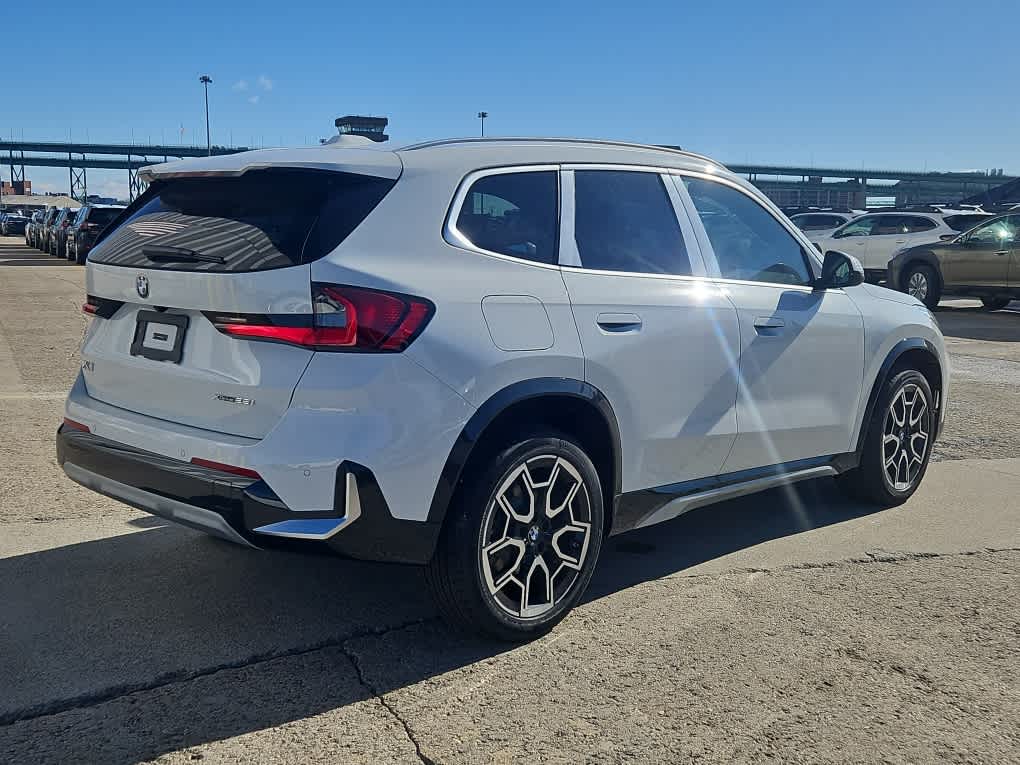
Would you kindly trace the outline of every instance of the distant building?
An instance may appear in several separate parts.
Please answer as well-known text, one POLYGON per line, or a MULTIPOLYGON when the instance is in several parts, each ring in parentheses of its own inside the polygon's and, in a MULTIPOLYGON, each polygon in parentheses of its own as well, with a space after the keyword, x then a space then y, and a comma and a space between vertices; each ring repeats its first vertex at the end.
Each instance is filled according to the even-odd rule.
POLYGON ((335 125, 340 135, 355 135, 364 137, 377 142, 383 142, 388 140, 389 136, 384 132, 388 124, 388 118, 351 115, 336 118, 335 125))
POLYGON ((31 181, 26 181, 16 180, 12 182, 4 181, 0 182, 0 192, 5 196, 22 195, 29 196, 32 194, 31 185, 31 181))

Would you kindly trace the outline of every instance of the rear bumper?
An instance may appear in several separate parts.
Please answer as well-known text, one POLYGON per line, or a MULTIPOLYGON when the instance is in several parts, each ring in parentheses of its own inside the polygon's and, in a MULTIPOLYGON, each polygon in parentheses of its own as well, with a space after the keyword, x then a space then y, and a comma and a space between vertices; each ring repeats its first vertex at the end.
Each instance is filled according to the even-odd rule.
POLYGON ((241 544, 254 547, 267 546, 279 538, 303 540, 312 545, 320 544, 343 556, 367 560, 422 564, 430 560, 438 536, 439 524, 394 519, 370 469, 346 460, 337 467, 334 506, 331 512, 291 511, 262 480, 238 476, 145 451, 92 434, 61 426, 56 435, 57 460, 69 478, 92 490, 168 520, 241 544))

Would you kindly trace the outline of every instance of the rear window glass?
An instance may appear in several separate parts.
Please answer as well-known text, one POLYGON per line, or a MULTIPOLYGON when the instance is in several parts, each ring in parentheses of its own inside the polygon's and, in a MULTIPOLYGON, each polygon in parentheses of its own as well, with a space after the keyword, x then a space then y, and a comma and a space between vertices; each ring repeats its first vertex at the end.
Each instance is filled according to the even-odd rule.
POLYGON ((94 262, 126 266, 205 271, 258 271, 307 263, 326 255, 342 242, 364 219, 394 185, 392 180, 354 174, 281 168, 249 172, 241 176, 172 179, 154 184, 130 209, 130 214, 114 229, 106 231, 89 257, 94 262))
POLYGON ((93 224, 105 225, 114 219, 122 210, 118 209, 104 208, 93 208, 88 215, 88 221, 93 224))
POLYGON ((930 219, 922 217, 908 216, 905 222, 905 226, 908 233, 913 233, 927 231, 936 228, 936 223, 930 219))
POLYGON ((962 215, 951 215, 944 217, 944 222, 955 231, 962 232, 966 231, 983 221, 987 220, 989 216, 983 215, 960 214, 962 215))

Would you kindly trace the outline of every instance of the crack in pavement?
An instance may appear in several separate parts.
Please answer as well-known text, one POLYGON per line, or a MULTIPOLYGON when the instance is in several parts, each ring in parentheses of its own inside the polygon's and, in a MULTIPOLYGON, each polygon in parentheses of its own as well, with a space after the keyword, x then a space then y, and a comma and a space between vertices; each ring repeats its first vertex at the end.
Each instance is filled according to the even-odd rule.
POLYGON ((752 567, 728 569, 724 571, 699 574, 688 574, 678 572, 662 577, 657 581, 666 581, 674 579, 706 579, 735 574, 769 574, 845 567, 853 565, 866 565, 880 563, 899 563, 911 561, 1015 552, 1020 552, 1020 547, 993 548, 989 547, 976 550, 943 552, 886 551, 882 550, 866 551, 864 558, 850 558, 831 561, 807 562, 783 565, 772 568, 756 568, 752 567))
POLYGON ((417 758, 425 765, 437 765, 437 762, 423 752, 421 744, 411 726, 385 697, 384 693, 380 692, 366 677, 360 662, 360 657, 347 645, 353 640, 358 639, 357 635, 341 643, 339 647, 351 663, 355 671, 358 681, 402 727, 409 742, 414 746, 417 758))
MULTIPOLYGON (((338 648, 346 654, 345 644, 352 640, 383 635, 426 623, 433 619, 419 618, 388 627, 364 629, 341 637, 332 637, 306 645, 283 650, 271 650, 241 659, 195 670, 176 670, 161 674, 147 682, 126 683, 64 699, 40 704, 28 708, 0 714, 0 729, 20 722, 25 722, 66 712, 95 706, 137 693, 151 691, 209 676, 222 671, 241 669, 279 659, 305 655, 329 648, 338 648)), ((366 684, 365 689, 372 690, 366 684)))
MULTIPOLYGON (((426 765, 436 765, 436 761, 426 755, 413 729, 398 711, 366 677, 359 657, 349 645, 352 641, 369 637, 377 637, 435 621, 435 617, 411 620, 387 627, 363 629, 343 636, 335 636, 301 646, 283 650, 273 650, 195 670, 177 670, 164 673, 146 682, 127 683, 6 713, 0 714, 0 728, 78 709, 91 707, 137 693, 146 692, 212 675, 221 671, 240 669, 283 658, 299 656, 330 648, 338 648, 350 661, 359 682, 403 728, 420 761, 426 765)), ((1020 552, 1020 547, 1006 547, 946 553, 914 552, 866 551, 866 557, 823 562, 791 564, 772 568, 743 568, 705 574, 672 574, 655 581, 664 582, 677 579, 715 579, 736 574, 770 574, 883 563, 890 563, 1002 553, 1020 552)))

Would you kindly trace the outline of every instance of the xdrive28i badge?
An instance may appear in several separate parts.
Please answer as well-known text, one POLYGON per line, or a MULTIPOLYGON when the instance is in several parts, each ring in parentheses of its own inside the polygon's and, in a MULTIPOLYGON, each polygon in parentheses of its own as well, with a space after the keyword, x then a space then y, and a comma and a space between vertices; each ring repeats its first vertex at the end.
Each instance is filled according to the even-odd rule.
POLYGON ((138 275, 136 278, 136 291, 140 298, 147 298, 149 294, 149 281, 145 275, 138 275))

